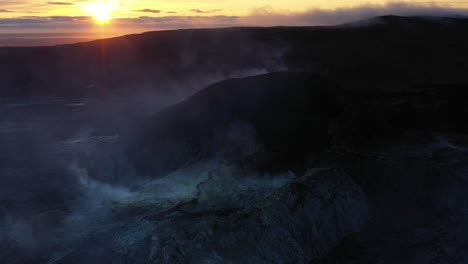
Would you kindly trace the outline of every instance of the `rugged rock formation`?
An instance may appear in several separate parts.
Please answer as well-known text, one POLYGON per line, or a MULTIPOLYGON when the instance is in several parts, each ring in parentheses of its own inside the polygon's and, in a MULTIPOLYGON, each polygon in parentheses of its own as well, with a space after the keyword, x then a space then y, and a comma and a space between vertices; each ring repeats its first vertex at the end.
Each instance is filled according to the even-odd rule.
POLYGON ((231 165, 219 165, 210 171, 206 171, 201 175, 193 174, 194 167, 173 173, 172 176, 180 173, 201 180, 187 197, 180 199, 150 202, 151 193, 121 204, 117 207, 119 219, 128 219, 122 224, 118 224, 101 231, 77 248, 70 250, 64 255, 58 257, 58 263, 81 263, 89 260, 92 255, 114 263, 206 263, 306 263, 311 259, 317 259, 339 244, 344 237, 360 230, 366 225, 369 215, 366 197, 363 190, 341 171, 331 168, 322 168, 310 170, 306 175, 297 179, 277 175, 278 180, 252 175, 231 165))

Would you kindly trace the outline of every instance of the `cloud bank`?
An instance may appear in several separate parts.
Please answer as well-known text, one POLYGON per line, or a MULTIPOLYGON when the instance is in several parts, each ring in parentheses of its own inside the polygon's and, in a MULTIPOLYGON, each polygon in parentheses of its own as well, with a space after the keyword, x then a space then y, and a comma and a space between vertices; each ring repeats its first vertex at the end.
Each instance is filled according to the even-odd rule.
POLYGON ((468 17, 468 9, 464 8, 455 8, 446 6, 442 6, 434 4, 413 4, 401 2, 396 2, 383 5, 365 5, 352 8, 340 8, 332 10, 320 9, 314 9, 301 13, 280 14, 267 7, 254 10, 250 16, 242 18, 243 23, 254 24, 257 20, 259 25, 302 25, 306 26, 313 25, 333 25, 351 22, 374 17, 387 15, 410 16, 425 16, 448 17, 468 17))

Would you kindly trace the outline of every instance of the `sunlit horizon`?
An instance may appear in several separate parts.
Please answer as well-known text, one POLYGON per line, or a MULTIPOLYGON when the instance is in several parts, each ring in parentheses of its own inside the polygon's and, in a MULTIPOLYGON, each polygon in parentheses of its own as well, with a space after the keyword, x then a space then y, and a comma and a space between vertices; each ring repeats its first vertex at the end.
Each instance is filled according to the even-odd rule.
POLYGON ((83 11, 88 15, 89 15, 93 16, 97 24, 105 24, 109 22, 112 18, 113 12, 115 12, 118 8, 116 4, 105 2, 89 2, 83 7, 83 11))
POLYGON ((355 21, 381 15, 401 15, 405 16, 418 15, 441 16, 468 16, 468 0, 436 1, 430 2, 413 0, 407 1, 354 0, 345 2, 337 0, 324 1, 285 0, 271 1, 261 0, 257 1, 239 0, 200 1, 188 0, 182 2, 165 0, 153 1, 142 0, 138 1, 118 0, 84 1, 50 1, 39 4, 30 0, 19 2, 6 1, 0 7, 0 34, 23 33, 85 33, 99 38, 152 31, 194 28, 217 28, 247 26, 310 26, 333 25, 355 21))
POLYGON ((26 16, 78 16, 89 15, 90 9, 100 12, 112 13, 115 18, 133 18, 143 16, 154 16, 159 17, 171 15, 186 16, 196 15, 199 16, 215 16, 219 15, 232 16, 246 16, 257 10, 273 10, 280 13, 291 13, 314 9, 325 9, 348 8, 364 5, 380 5, 403 2, 407 3, 425 5, 436 5, 455 8, 464 8, 468 7, 468 0, 454 0, 448 1, 444 0, 434 1, 410 0, 406 1, 364 0, 352 0, 344 2, 339 0, 323 0, 315 1, 293 0, 279 0, 274 2, 267 0, 250 1, 248 0, 230 0, 210 1, 206 0, 198 1, 191 0, 183 1, 176 1, 162 0, 156 1, 138 0, 134 1, 122 0, 78 1, 51 1, 38 4, 37 1, 29 0, 18 2, 7 1, 0 6, 0 18, 14 18, 26 16))

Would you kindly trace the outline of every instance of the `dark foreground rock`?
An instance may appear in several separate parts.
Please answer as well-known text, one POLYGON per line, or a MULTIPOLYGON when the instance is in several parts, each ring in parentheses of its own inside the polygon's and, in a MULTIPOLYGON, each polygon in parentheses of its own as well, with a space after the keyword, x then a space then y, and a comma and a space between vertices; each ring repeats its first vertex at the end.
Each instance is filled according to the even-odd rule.
MULTIPOLYGON (((59 258, 56 263, 81 263, 96 260, 92 256, 117 263, 306 263, 310 260, 319 258, 332 248, 338 245, 343 238, 362 229, 366 225, 369 215, 365 192, 343 172, 332 168, 311 169, 305 176, 295 179, 287 177, 274 183, 272 178, 260 177, 245 173, 231 165, 221 165, 201 175, 191 175, 201 181, 194 187, 189 195, 179 200, 151 202, 147 199, 121 203, 115 208, 122 219, 125 215, 132 217, 124 223, 99 232, 96 236, 82 242, 79 247, 71 250, 59 258)), ((194 173, 189 170, 183 170, 181 174, 194 173)))

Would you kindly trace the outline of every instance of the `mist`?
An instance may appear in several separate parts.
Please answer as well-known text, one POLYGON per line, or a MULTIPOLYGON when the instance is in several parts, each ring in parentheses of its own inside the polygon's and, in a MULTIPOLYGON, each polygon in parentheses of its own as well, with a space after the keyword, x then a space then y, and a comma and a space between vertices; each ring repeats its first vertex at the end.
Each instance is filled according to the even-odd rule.
MULTIPOLYGON (((0 110, 0 143, 2 147, 0 167, 1 187, 0 221, 2 225, 0 235, 2 260, 8 263, 20 263, 39 260, 54 261, 64 258, 92 236, 124 224, 127 220, 135 218, 134 210, 140 208, 163 207, 167 204, 179 203, 192 200, 200 190, 200 186, 210 178, 207 173, 226 166, 222 160, 216 156, 200 165, 182 169, 166 175, 139 174, 127 152, 127 147, 140 139, 141 130, 154 114, 189 97, 204 85, 226 77, 215 74, 197 77, 189 87, 176 82, 165 93, 158 90, 140 89, 132 94, 123 96, 109 93, 104 96, 32 96, 3 98, 0 110)), ((236 199, 237 192, 260 189, 276 189, 297 178, 291 174, 269 176, 252 171, 243 178, 236 178, 234 174, 225 176, 229 183, 217 182, 232 194, 227 199, 236 199)), ((231 76, 244 77, 267 72, 267 69, 243 69, 235 72, 231 76)), ((222 152, 226 143, 216 142, 222 152)), ((185 60, 190 61, 190 54, 185 54, 185 60)), ((236 135, 231 135, 235 141, 236 135)))
POLYGON ((251 13, 262 23, 331 23, 389 12, 418 15, 421 11, 428 16, 406 17, 386 16, 330 27, 269 27, 186 30, 155 32, 55 47, 0 48, 0 263, 136 263, 379 263, 412 262, 415 258, 450 263, 467 259, 467 242, 462 236, 468 229, 466 200, 468 141, 467 108, 467 18, 433 18, 451 13, 452 9, 428 5, 387 4, 356 9, 338 9, 336 14, 321 10, 285 15, 266 8, 251 13))

